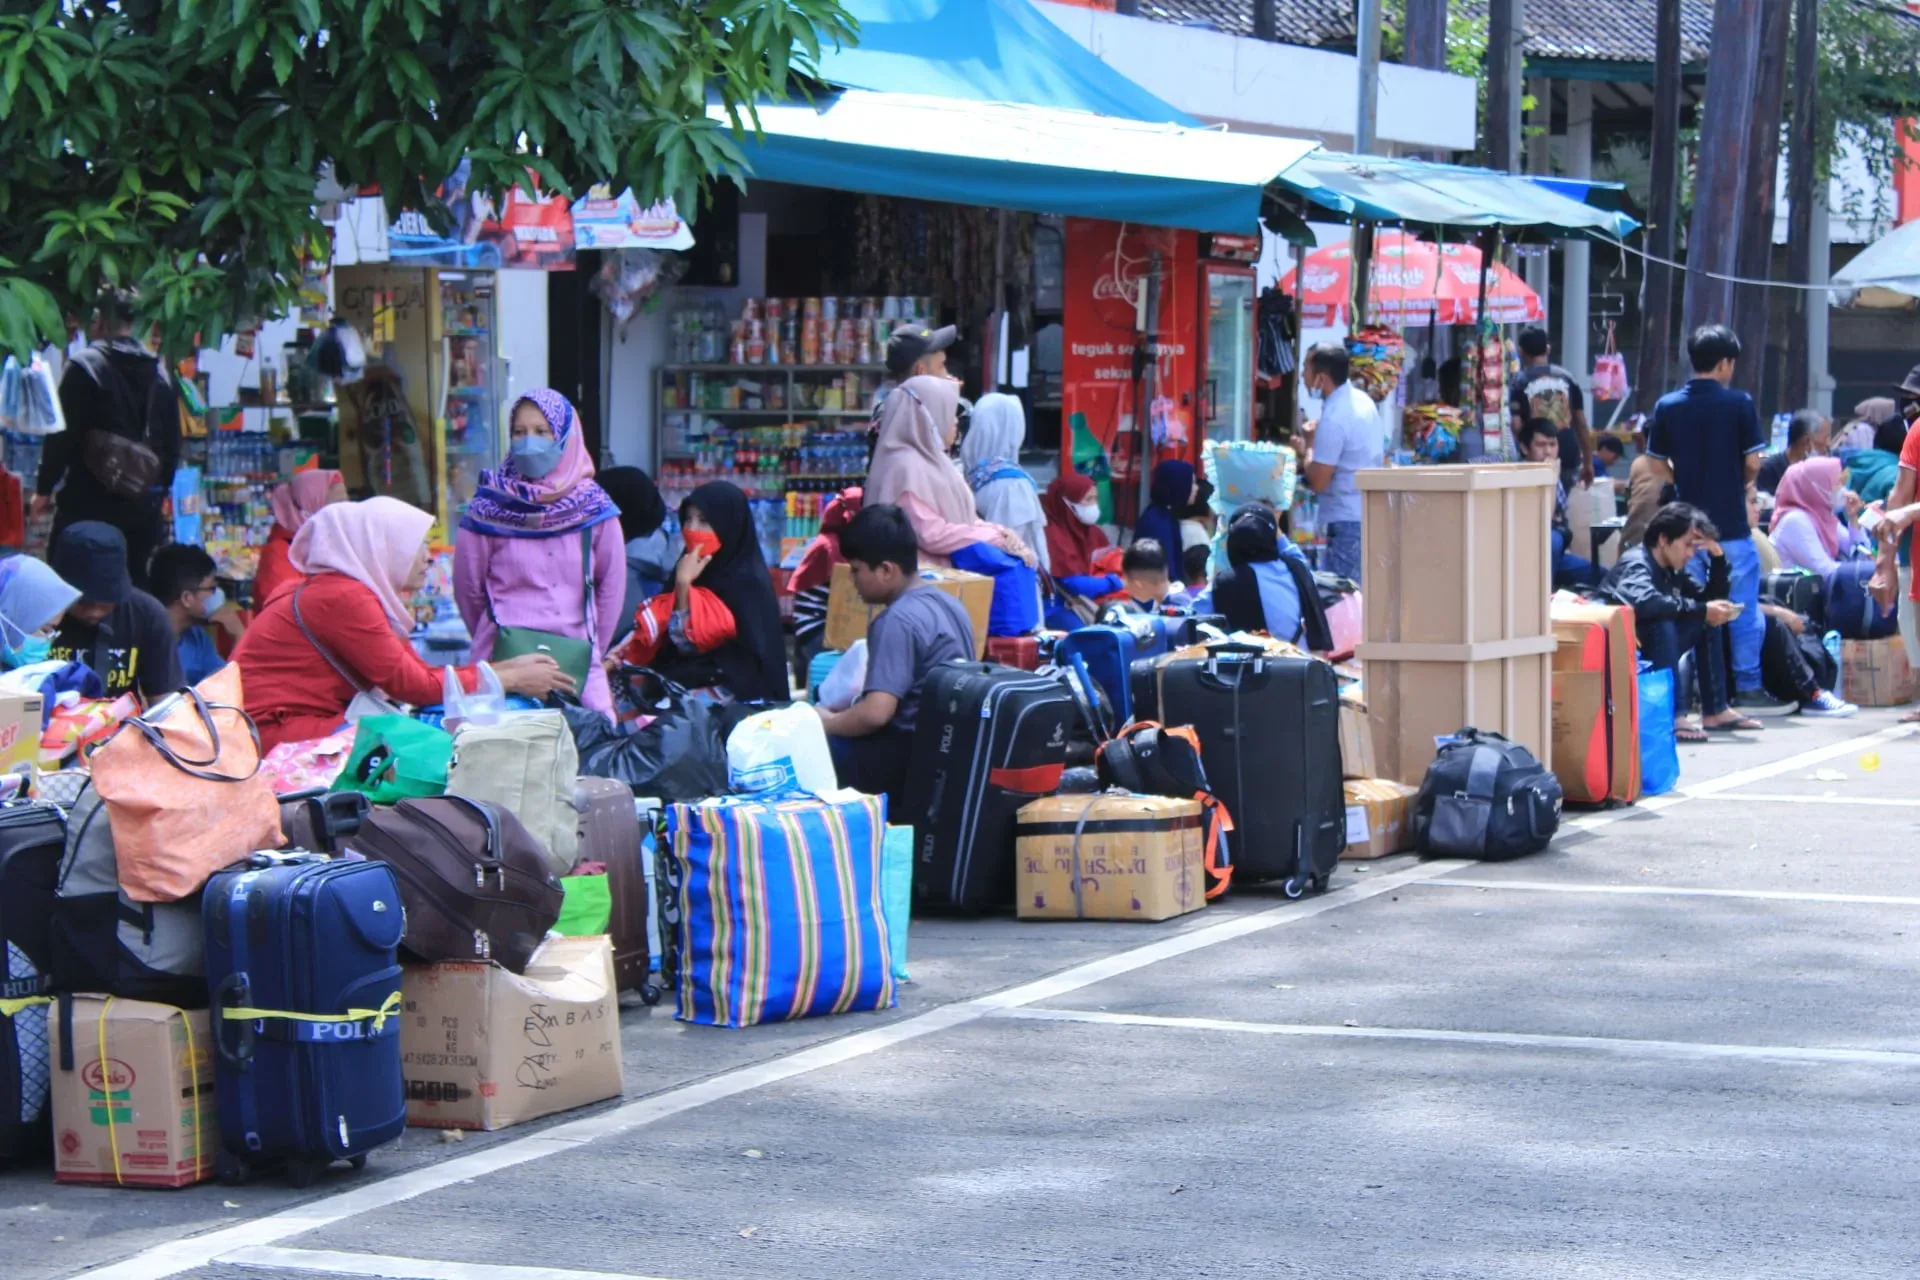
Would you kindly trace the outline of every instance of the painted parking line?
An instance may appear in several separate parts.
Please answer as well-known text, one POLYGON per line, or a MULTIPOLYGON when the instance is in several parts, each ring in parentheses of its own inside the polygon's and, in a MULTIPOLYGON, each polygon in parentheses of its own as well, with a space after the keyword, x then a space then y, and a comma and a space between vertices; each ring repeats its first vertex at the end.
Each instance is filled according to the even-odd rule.
POLYGON ((1816 748, 1765 764, 1750 767, 1683 785, 1673 793, 1645 799, 1636 804, 1573 817, 1563 821, 1562 830, 1588 831, 1649 813, 1659 813, 1693 800, 1717 798, 1728 792, 1844 756, 1915 736, 1920 726, 1896 725, 1816 748))
POLYGON ((1464 1031, 1439 1029, 1272 1023, 1209 1018, 1135 1014, 1051 1008, 1019 1008, 995 1015, 1007 1019, 1289 1037, 1382 1040, 1577 1051, 1610 1055, 1699 1061, 1746 1060, 1884 1066, 1920 1069, 1920 1053, 1850 1048, 1725 1044, 1570 1035, 1464 1031))
POLYGON ((1667 897, 1699 897, 1791 902, 1893 906, 1920 906, 1920 897, 1831 892, 1787 890, 1701 888, 1680 886, 1591 884, 1568 882, 1466 878, 1431 881, 1432 885, 1454 888, 1532 892, 1667 897))
POLYGON ((85 1272, 87 1280, 158 1280, 219 1262, 241 1250, 257 1249, 498 1171, 578 1149, 583 1145, 664 1120, 702 1106, 880 1052, 886 1049, 998 1013, 1062 996, 1170 959, 1313 918, 1409 885, 1476 865, 1465 860, 1440 860, 1417 865, 1337 889, 1310 901, 1290 903, 1192 928, 1001 991, 935 1008, 924 1013, 644 1097, 602 1113, 384 1179, 365 1179, 350 1189, 250 1221, 150 1247, 126 1260, 85 1272))
POLYGON ((218 1265, 242 1267, 264 1267, 334 1276, 373 1277, 382 1280, 659 1280, 663 1278, 619 1273, 558 1268, 466 1263, 397 1256, 259 1246, 236 1251, 220 1259, 218 1265))
POLYGON ((1751 802, 1767 804, 1802 804, 1836 806, 1913 808, 1920 808, 1920 799, 1912 798, 1853 796, 1837 794, 1807 795, 1772 794, 1736 793, 1703 795, 1695 798, 1704 800, 1741 803, 1751 802))

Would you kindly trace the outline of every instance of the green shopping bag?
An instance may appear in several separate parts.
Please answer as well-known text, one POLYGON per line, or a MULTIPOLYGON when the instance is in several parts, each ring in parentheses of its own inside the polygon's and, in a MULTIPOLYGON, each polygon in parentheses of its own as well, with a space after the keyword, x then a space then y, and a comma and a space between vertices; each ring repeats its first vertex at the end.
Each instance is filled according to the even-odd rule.
POLYGON ((392 804, 406 798, 423 798, 444 795, 453 748, 452 734, 404 715, 383 715, 360 719, 348 763, 334 784, 336 789, 362 791, 373 803, 392 804))
POLYGON ((560 915, 552 929, 563 936, 574 937, 606 934, 610 931, 612 907, 611 893, 608 876, 603 874, 565 876, 558 879, 564 894, 560 915))

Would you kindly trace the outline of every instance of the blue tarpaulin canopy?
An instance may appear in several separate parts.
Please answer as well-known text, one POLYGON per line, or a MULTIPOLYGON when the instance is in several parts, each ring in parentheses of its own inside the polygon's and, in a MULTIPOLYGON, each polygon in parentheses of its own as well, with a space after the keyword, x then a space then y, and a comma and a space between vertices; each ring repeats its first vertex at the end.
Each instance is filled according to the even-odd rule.
POLYGON ((1370 221, 1403 224, 1418 228, 1504 228, 1514 232, 1548 237, 1585 234, 1621 238, 1640 225, 1628 215, 1586 202, 1604 184, 1573 180, 1541 180, 1476 168, 1321 151, 1303 159, 1280 176, 1279 185, 1324 208, 1370 221), (1574 198, 1567 188, 1576 186, 1585 198, 1574 198))
MULTIPOLYGON (((761 136, 742 139, 752 174, 762 179, 885 195, 1225 232, 1253 233, 1267 183, 1317 144, 1202 126, 1109 67, 1048 21, 1026 0, 847 0, 860 26, 857 46, 822 52, 820 74, 836 91, 758 108, 761 136)), ((716 121, 728 118, 717 104, 708 112, 716 121)))

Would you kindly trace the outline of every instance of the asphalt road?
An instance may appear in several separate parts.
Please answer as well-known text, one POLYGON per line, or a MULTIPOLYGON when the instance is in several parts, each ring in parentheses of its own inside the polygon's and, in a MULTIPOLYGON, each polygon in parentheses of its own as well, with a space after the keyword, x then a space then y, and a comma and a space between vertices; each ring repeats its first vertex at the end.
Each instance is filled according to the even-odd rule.
POLYGON ((1573 816, 1551 852, 1512 864, 1346 863, 1328 896, 1295 905, 1253 892, 1166 926, 916 922, 910 962, 917 979, 894 1012, 731 1032, 687 1027, 638 1006, 623 1012, 624 1101, 457 1144, 416 1130, 357 1175, 342 1169, 305 1194, 273 1185, 135 1193, 53 1186, 44 1170, 0 1175, 0 1276, 292 1280, 358 1275, 435 1280, 1192 1276, 1437 1277, 1894 1277, 1920 1274, 1912 1153, 1920 1144, 1920 791, 1920 741, 1876 711, 1844 723, 1774 722, 1764 734, 1683 750, 1683 792, 1629 809, 1573 816))

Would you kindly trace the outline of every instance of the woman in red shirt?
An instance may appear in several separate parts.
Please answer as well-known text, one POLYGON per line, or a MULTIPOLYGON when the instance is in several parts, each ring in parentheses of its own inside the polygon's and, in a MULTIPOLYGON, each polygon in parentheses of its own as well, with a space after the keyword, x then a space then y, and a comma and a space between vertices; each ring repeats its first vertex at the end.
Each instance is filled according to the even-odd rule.
MULTIPOLYGON (((443 670, 425 665, 409 644, 413 617, 408 602, 425 582, 431 516, 394 498, 378 497, 362 502, 325 506, 311 517, 291 541, 290 562, 298 576, 259 612, 231 657, 242 673, 246 707, 259 726, 263 748, 326 736, 342 727, 348 706, 357 693, 379 691, 391 702, 419 705, 438 703, 443 696, 443 670)), ((539 698, 554 690, 572 692, 572 682, 547 655, 528 655, 491 665, 505 691, 539 698)), ((478 666, 455 668, 464 689, 478 688, 478 666)))
POLYGON ((303 576, 290 564, 289 551, 293 538, 313 515, 325 506, 346 502, 348 497, 342 474, 334 470, 312 470, 298 473, 288 482, 275 487, 269 495, 269 502, 275 517, 275 523, 261 551, 253 583, 252 606, 260 610, 283 586, 303 576))

